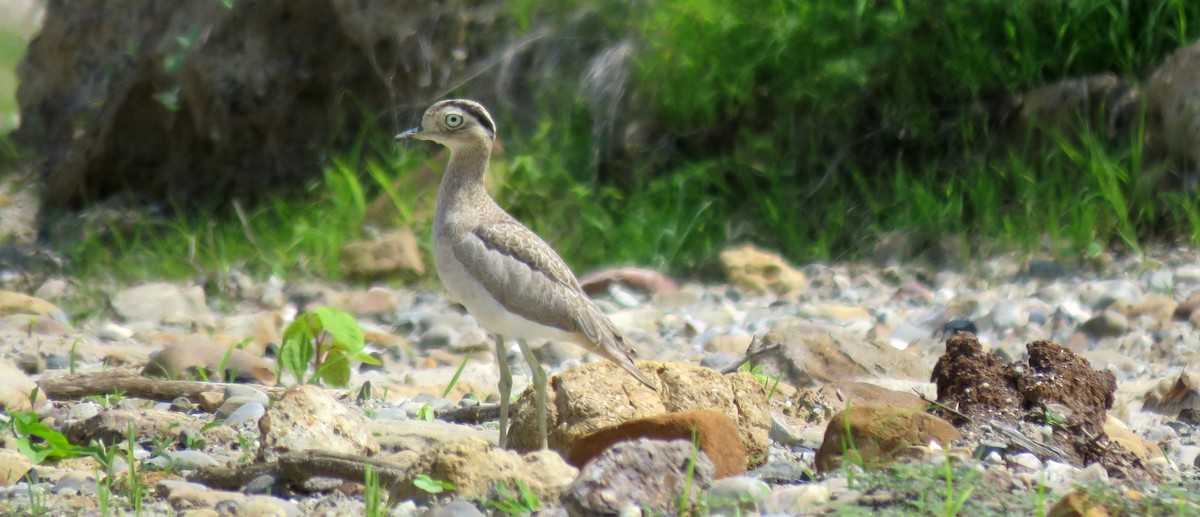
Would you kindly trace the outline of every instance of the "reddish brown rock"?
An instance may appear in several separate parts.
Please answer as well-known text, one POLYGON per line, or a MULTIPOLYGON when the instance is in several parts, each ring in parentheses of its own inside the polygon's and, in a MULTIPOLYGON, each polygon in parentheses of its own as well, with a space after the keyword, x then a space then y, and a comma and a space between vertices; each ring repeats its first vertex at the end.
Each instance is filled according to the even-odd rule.
POLYGON ((589 434, 572 444, 567 462, 580 469, 591 460, 616 443, 644 438, 667 440, 681 439, 695 442, 712 462, 716 470, 716 478, 722 478, 745 473, 747 461, 745 448, 741 440, 737 426, 726 414, 709 409, 699 409, 655 416, 627 421, 589 434))
POLYGON ((1052 507, 1048 513, 1049 517, 1109 517, 1110 513, 1102 506, 1090 498, 1084 491, 1078 489, 1063 497, 1059 502, 1052 507))
POLYGON ((949 422, 930 414, 910 409, 885 406, 859 406, 839 412, 829 422, 822 444, 816 454, 816 466, 819 471, 825 472, 838 468, 845 459, 868 468, 877 467, 891 462, 897 454, 909 447, 927 445, 931 440, 946 445, 962 436, 949 422))

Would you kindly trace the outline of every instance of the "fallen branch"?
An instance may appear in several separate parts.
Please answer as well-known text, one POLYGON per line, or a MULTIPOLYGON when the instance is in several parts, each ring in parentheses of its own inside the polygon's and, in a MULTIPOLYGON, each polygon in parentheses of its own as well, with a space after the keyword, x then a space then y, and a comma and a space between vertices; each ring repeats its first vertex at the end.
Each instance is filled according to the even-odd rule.
POLYGON ((773 351, 779 349, 783 343, 774 343, 766 346, 756 335, 752 339, 744 355, 739 359, 719 370, 720 374, 729 374, 737 371, 744 364, 756 357, 773 351))
MULTIPOLYGON (((229 383, 156 379, 143 376, 133 369, 123 368, 42 379, 37 382, 38 387, 48 398, 56 400, 81 399, 86 397, 121 392, 127 396, 155 400, 170 401, 180 397, 186 397, 195 401, 203 392, 223 392, 229 383)), ((278 396, 284 389, 277 387, 255 386, 271 396, 278 396)))
POLYGON ((392 462, 368 457, 315 450, 284 453, 276 461, 247 465, 201 467, 188 476, 189 481, 201 483, 212 488, 236 490, 255 478, 264 474, 273 476, 278 481, 298 487, 309 479, 316 477, 338 479, 349 482, 363 484, 368 466, 378 474, 381 486, 389 487, 389 493, 410 477, 402 465, 392 462))

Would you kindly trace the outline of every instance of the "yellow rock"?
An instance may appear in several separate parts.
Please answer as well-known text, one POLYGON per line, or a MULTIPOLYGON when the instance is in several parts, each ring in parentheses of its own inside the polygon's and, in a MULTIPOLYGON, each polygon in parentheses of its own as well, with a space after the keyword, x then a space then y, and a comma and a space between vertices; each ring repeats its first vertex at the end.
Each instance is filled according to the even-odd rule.
POLYGON ((0 291, 0 317, 15 314, 44 315, 62 311, 57 306, 49 302, 35 297, 20 293, 11 291, 0 291))

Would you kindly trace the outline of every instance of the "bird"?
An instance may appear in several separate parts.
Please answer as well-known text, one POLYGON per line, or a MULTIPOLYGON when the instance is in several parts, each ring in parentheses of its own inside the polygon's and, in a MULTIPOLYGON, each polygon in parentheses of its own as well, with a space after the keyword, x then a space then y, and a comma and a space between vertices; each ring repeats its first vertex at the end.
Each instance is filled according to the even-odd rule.
POLYGON ((538 431, 542 450, 547 448, 546 411, 546 374, 527 344, 528 339, 542 339, 571 342, 616 363, 650 390, 658 391, 653 382, 634 364, 635 352, 614 323, 586 296, 573 272, 549 244, 498 205, 485 189, 484 179, 497 138, 495 121, 479 102, 463 99, 449 99, 434 103, 423 114, 420 125, 395 135, 396 141, 423 140, 443 145, 451 155, 439 186, 432 229, 432 246, 436 270, 446 289, 493 336, 500 373, 500 412, 499 447, 505 449, 512 381, 506 357, 505 339, 515 339, 532 375, 537 398, 538 431))

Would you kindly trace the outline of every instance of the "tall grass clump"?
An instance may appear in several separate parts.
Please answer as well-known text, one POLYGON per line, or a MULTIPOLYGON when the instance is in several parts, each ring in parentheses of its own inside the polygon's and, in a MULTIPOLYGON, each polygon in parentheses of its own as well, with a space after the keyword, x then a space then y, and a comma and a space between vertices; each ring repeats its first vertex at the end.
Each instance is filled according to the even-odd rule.
MULTIPOLYGON (((580 221, 563 220, 566 209, 547 218, 563 237, 586 233, 567 253, 583 265, 628 261, 689 267, 712 259, 711 250, 730 240, 751 239, 804 259, 845 257, 869 249, 881 233, 898 229, 922 231, 933 238, 953 234, 1034 248, 1047 237, 1067 248, 1116 245, 1135 250, 1149 236, 1195 236, 1196 203, 1150 187, 1139 134, 1114 140, 1081 117, 1077 139, 1064 136, 1036 149, 1002 143, 1004 108, 1015 94, 1063 78, 1110 72, 1132 79, 1145 77, 1167 54, 1197 38, 1200 4, 1183 1, 1038 0, 958 2, 853 1, 720 2, 712 0, 587 4, 565 1, 542 7, 513 0, 514 15, 526 28, 558 13, 590 10, 605 19, 614 36, 634 41, 634 72, 625 88, 632 111, 623 115, 667 140, 618 173, 593 177, 586 154, 595 142, 578 98, 559 97, 577 110, 558 109, 538 121, 523 145, 514 181, 522 181, 522 171, 557 169, 562 186, 551 189, 580 221), (663 225, 667 238, 654 237, 655 224, 663 225), (553 127, 552 139, 539 135, 553 127)), ((544 199, 527 191, 512 198, 516 207, 537 221, 544 199)))

